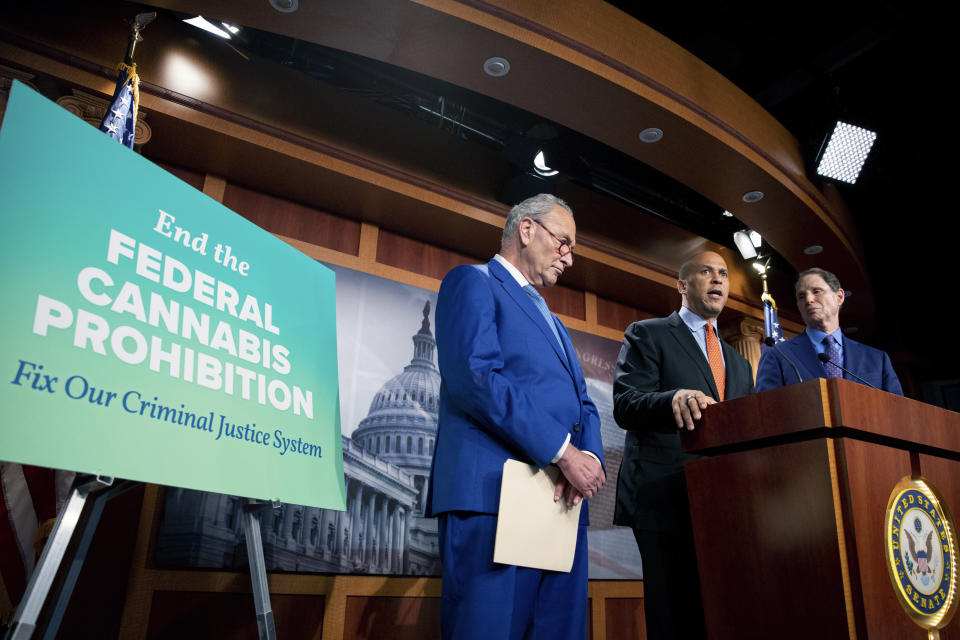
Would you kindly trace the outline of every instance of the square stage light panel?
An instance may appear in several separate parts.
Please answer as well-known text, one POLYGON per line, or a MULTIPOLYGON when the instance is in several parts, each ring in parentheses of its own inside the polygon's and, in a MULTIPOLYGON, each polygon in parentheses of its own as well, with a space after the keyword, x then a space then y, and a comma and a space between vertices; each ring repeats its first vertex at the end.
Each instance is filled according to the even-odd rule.
POLYGON ((817 168, 818 175, 855 185, 867 157, 877 137, 877 133, 842 121, 838 121, 831 136, 817 168))

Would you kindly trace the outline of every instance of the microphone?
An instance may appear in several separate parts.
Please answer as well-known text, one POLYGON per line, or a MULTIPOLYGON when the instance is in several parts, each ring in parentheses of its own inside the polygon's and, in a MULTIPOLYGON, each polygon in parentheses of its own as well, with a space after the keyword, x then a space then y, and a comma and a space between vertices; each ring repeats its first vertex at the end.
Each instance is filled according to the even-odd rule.
POLYGON ((865 385, 875 389, 879 389, 877 387, 851 371, 831 361, 829 357, 826 353, 818 353, 818 359, 824 364, 828 363, 835 366, 844 372, 852 376, 865 385))
POLYGON ((777 353, 779 357, 786 361, 792 368, 798 379, 798 382, 803 382, 804 380, 800 373, 798 368, 794 362, 783 352, 778 348, 776 340, 773 337, 767 336, 764 341, 767 346, 773 349, 773 351, 777 353))

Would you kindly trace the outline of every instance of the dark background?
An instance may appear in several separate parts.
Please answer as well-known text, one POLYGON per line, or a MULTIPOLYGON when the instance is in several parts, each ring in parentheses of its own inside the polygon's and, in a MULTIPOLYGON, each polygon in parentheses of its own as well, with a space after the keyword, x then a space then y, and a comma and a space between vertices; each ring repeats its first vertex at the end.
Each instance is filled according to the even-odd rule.
POLYGON ((878 132, 877 140, 856 185, 841 185, 840 190, 858 226, 876 302, 876 328, 871 343, 889 351, 897 366, 913 370, 919 393, 925 381, 959 378, 955 364, 960 350, 948 327, 957 304, 950 285, 955 261, 958 221, 948 202, 956 183, 952 169, 956 157, 954 124, 946 115, 952 109, 956 34, 943 14, 923 9, 931 5, 887 2, 810 2, 794 5, 758 2, 716 2, 698 4, 695 12, 643 3, 613 2, 617 6, 676 42, 727 77, 777 118, 800 142, 810 175, 822 141, 838 118, 878 132))

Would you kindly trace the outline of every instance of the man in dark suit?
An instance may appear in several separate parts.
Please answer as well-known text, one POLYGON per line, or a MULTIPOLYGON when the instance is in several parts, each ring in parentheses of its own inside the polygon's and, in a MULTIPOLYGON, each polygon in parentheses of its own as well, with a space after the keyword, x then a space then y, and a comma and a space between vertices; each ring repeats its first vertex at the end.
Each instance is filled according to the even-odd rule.
POLYGON ((653 640, 668 638, 686 639, 706 637, 693 536, 683 466, 684 462, 696 458, 682 451, 679 433, 683 429, 692 430, 707 406, 751 393, 753 385, 750 363, 716 335, 716 320, 725 305, 730 290, 726 263, 719 254, 708 251, 693 257, 681 266, 677 284, 682 300, 681 310, 666 317, 633 323, 625 333, 614 378, 614 415, 619 426, 627 431, 618 482, 614 523, 632 526, 643 561, 644 603, 647 637, 653 640))
POLYGON ((839 327, 839 313, 846 295, 834 273, 818 268, 811 268, 801 273, 795 287, 798 308, 807 329, 793 339, 780 344, 774 349, 768 348, 761 357, 757 372, 756 388, 758 392, 799 382, 791 361, 803 379, 841 377, 899 395, 904 395, 887 353, 844 337, 839 327), (826 354, 827 362, 821 362, 819 354, 826 354))
POLYGON ((552 286, 571 263, 576 231, 572 212, 563 201, 543 193, 518 204, 508 213, 499 253, 487 265, 462 265, 449 272, 441 284, 436 313, 439 370, 442 376, 437 438, 428 493, 428 513, 438 516, 443 579, 442 594, 442 632, 444 638, 585 638, 587 631, 587 508, 582 508, 574 564, 569 574, 492 563, 503 463, 510 457, 542 468, 555 463, 562 472, 553 497, 575 504, 595 494, 605 480, 598 411, 587 393, 584 377, 566 329, 549 311, 534 286, 552 286))

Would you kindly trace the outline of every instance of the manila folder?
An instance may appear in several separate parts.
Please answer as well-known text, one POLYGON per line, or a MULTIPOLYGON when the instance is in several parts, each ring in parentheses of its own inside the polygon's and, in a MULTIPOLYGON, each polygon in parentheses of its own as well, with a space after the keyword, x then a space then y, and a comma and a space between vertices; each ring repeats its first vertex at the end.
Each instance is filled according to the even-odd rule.
POLYGON ((564 572, 569 572, 572 567, 576 546, 581 503, 569 508, 564 497, 554 503, 555 480, 561 472, 555 465, 543 470, 516 460, 509 459, 504 463, 493 562, 564 572))

